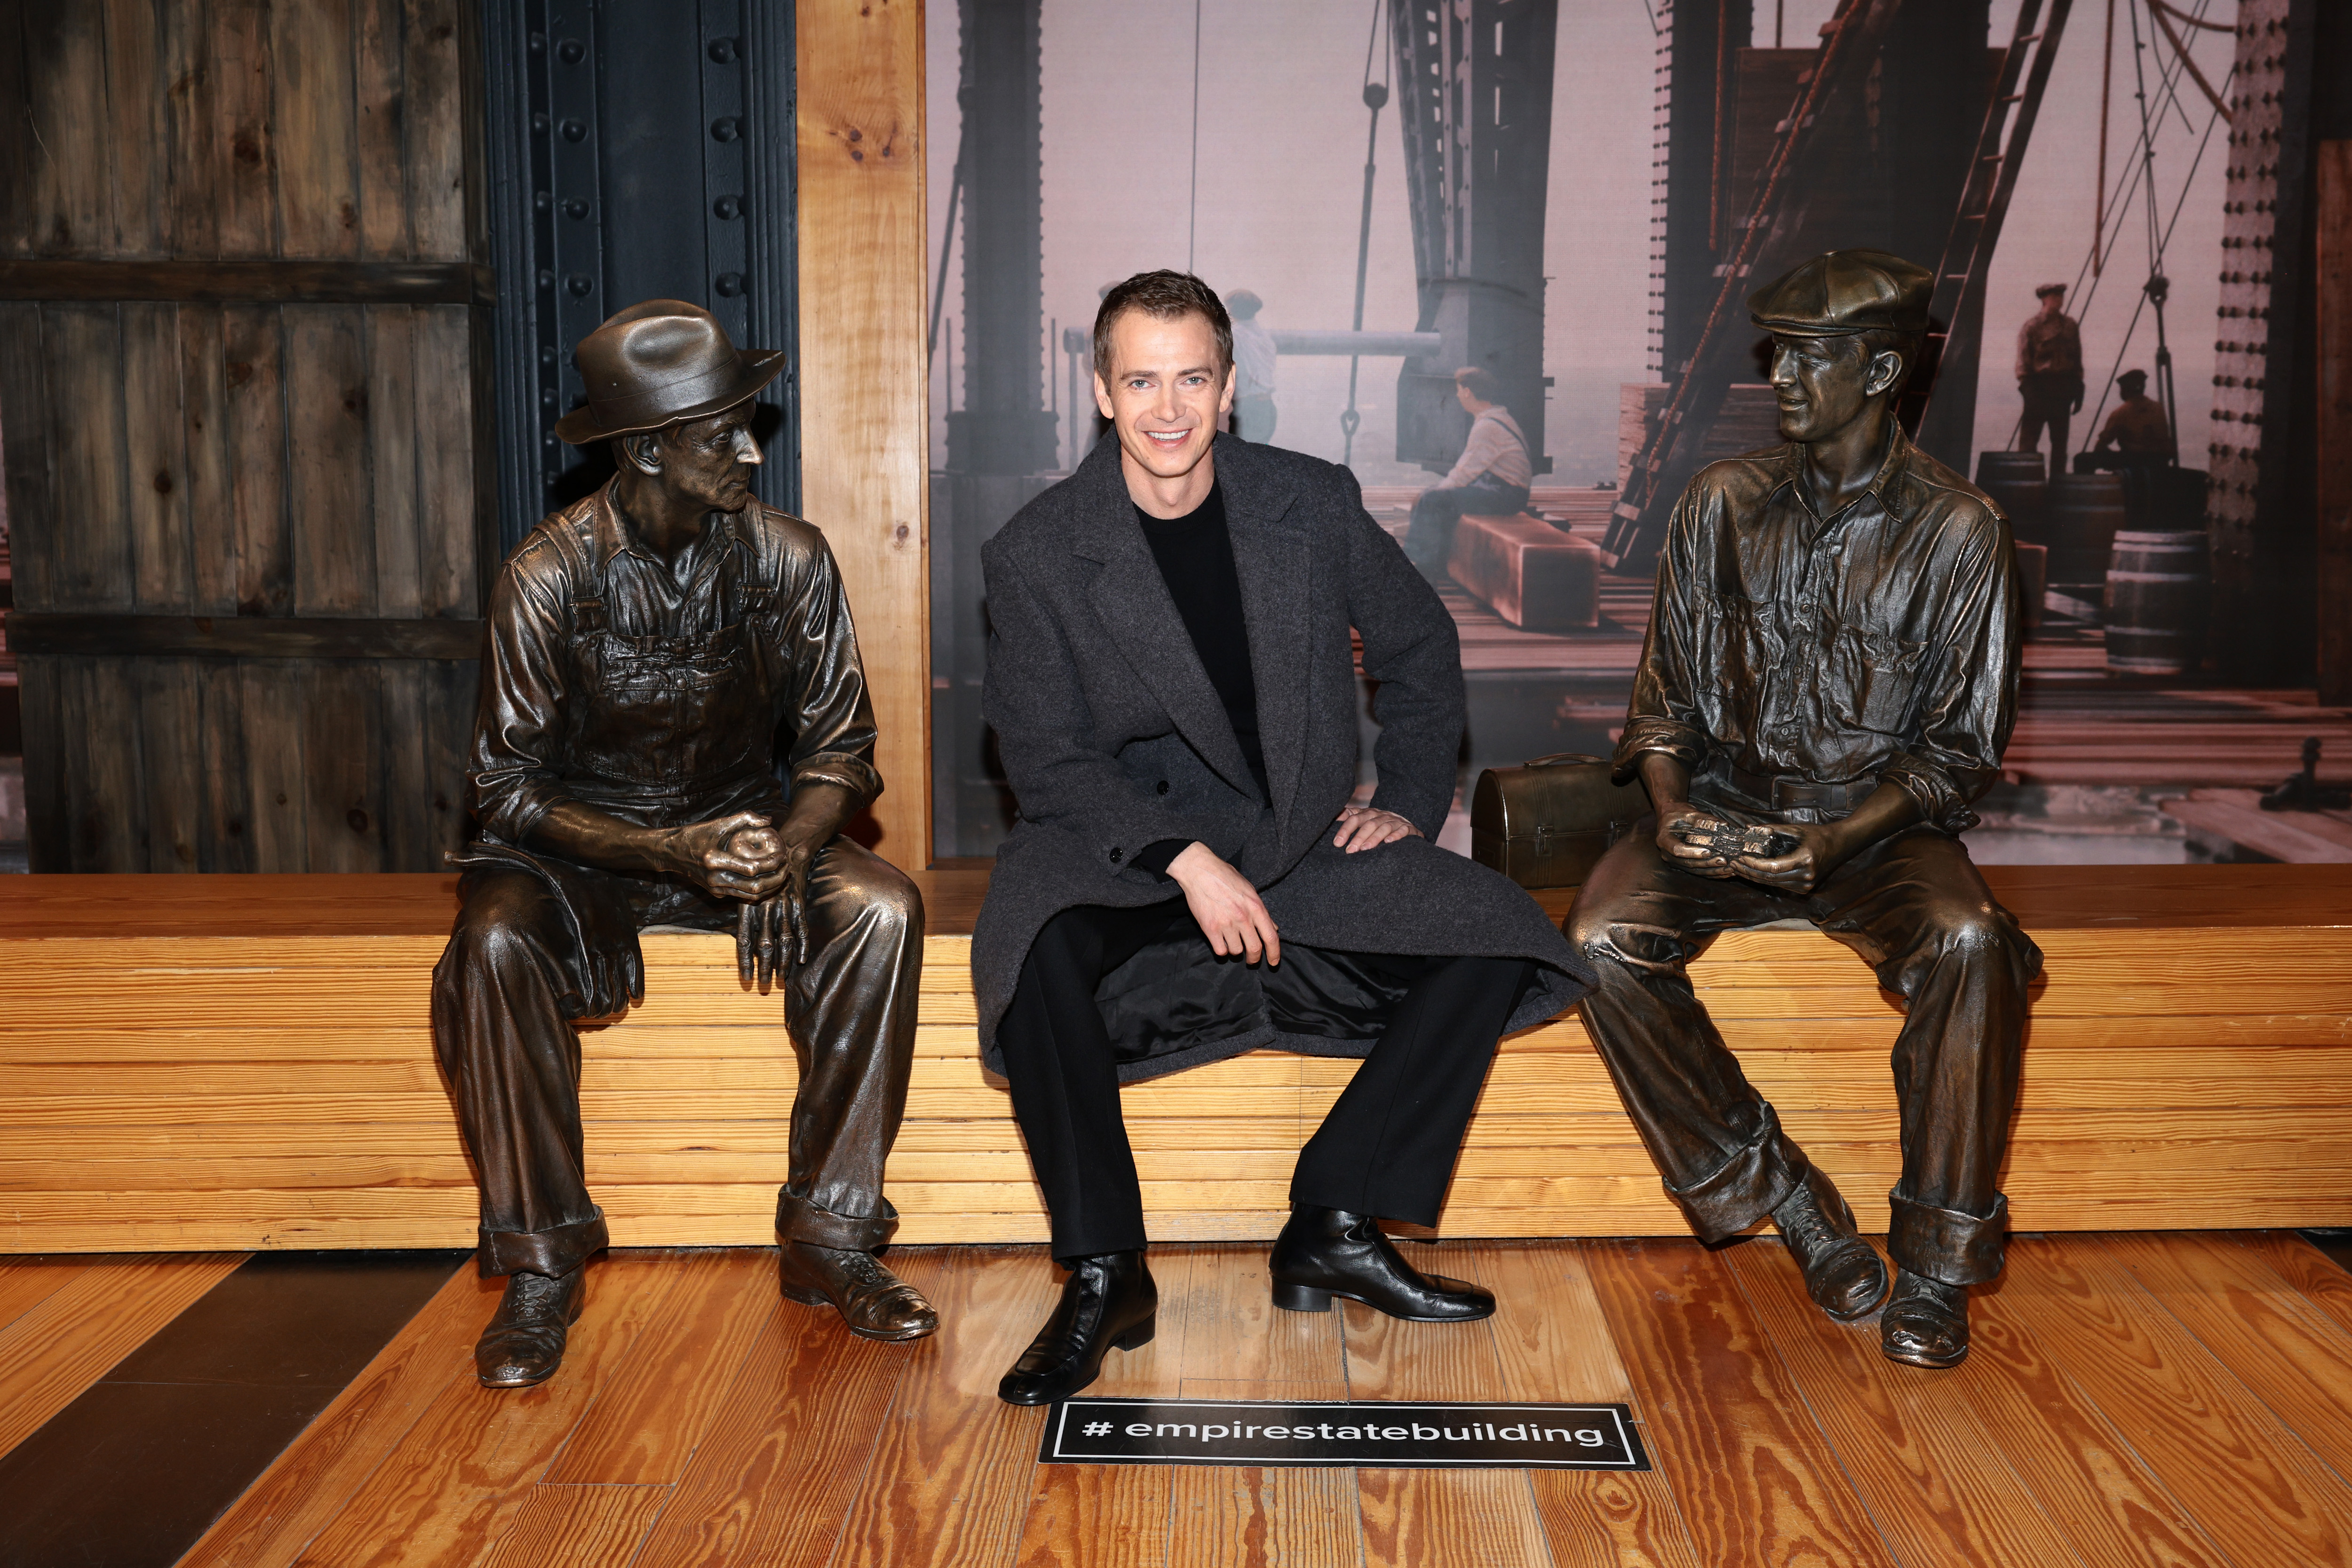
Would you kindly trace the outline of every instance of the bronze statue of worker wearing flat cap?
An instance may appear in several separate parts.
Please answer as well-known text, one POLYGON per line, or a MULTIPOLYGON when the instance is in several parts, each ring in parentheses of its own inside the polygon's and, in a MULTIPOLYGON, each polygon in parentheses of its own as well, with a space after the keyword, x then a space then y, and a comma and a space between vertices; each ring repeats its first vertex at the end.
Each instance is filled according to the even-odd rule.
POLYGON ((839 833, 879 792, 875 722, 841 580, 821 533, 751 498, 753 395, 783 367, 781 351, 738 353, 709 312, 677 300, 650 300, 615 314, 577 348, 589 399, 555 426, 568 443, 610 442, 618 473, 595 494, 543 520, 504 564, 492 601, 470 774, 481 837, 458 856, 462 910, 433 984, 433 1030, 480 1182, 479 1268, 509 1283, 476 1353, 479 1381, 490 1387, 529 1386, 553 1373, 582 1304, 583 1263, 607 1244, 607 1224, 584 1183, 576 1021, 611 1016, 643 995, 639 931, 656 924, 735 931, 745 984, 777 982, 800 1076, 776 1219, 782 1292, 795 1301, 833 1304, 856 1335, 886 1342, 920 1338, 937 1327, 933 1309, 875 1256, 897 1228, 881 1181, 908 1091, 922 939, 921 900, 907 878, 839 833))
POLYGON ((1723 1240, 1770 1215, 1822 1310, 1842 1322, 1866 1317, 1888 1295, 1885 1271, 1833 1184, 1781 1128, 1695 996, 1686 968, 1719 931, 1801 917, 1856 952, 1908 1006, 1892 1053, 1903 1151, 1887 1243, 1898 1274, 1881 1317, 1882 1349, 1890 1359, 1932 1368, 1957 1364, 1968 1352, 1967 1286, 1996 1277, 2002 1264, 2007 1205, 1997 1186, 2018 1079, 2028 988, 2042 954, 1990 894, 1958 837, 1977 820, 1968 804, 1997 780, 2017 700, 2020 616, 2009 523, 1985 496, 1906 440, 1893 407, 1927 330, 1931 274, 1886 252, 1847 249, 1815 258, 1750 297, 1754 321, 1772 333, 1771 375, 1786 444, 1708 466, 1691 481, 1674 512, 1616 767, 1647 784, 1655 821, 1611 847, 1582 887, 1566 923, 1571 942, 1599 973, 1583 1018, 1668 1189, 1702 1240, 1723 1240))

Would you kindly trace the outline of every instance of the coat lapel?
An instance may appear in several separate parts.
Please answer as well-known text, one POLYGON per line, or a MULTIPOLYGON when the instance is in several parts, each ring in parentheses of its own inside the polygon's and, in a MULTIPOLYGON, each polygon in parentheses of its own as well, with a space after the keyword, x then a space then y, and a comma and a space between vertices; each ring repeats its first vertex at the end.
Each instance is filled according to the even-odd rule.
POLYGON ((1303 531, 1286 518, 1293 497, 1277 475, 1255 459, 1243 443, 1220 439, 1215 449, 1250 647, 1261 744, 1276 816, 1286 832, 1306 751, 1313 630, 1310 612, 1309 552, 1303 531))
POLYGON ((1074 536, 1076 552, 1099 565, 1090 594, 1105 629, 1185 739, 1219 775, 1241 791, 1254 793, 1256 787, 1223 705, 1206 674, 1139 523, 1120 470, 1117 437, 1107 435, 1088 456, 1079 473, 1085 490, 1082 514, 1074 536))

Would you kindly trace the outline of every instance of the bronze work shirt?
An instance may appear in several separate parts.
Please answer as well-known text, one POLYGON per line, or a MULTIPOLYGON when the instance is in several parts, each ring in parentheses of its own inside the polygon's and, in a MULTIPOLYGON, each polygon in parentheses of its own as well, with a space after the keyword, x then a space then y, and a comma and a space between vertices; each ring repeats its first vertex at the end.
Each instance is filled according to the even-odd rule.
POLYGON ((1829 518, 1816 516, 1802 479, 1802 447, 1792 444, 1712 464, 1695 478, 1677 504, 1659 566, 1654 606, 1615 760, 1620 777, 1631 775, 1643 752, 1666 752, 1692 766, 1695 795, 1769 813, 1771 780, 1808 784, 1898 784, 1916 797, 1924 821, 1956 834, 1977 820, 1967 805, 1999 778, 2000 756, 2014 721, 2021 637, 2009 523, 1982 494, 1910 444, 1898 428, 1872 486, 1829 518))
POLYGON ((519 846, 551 805, 572 799, 642 826, 675 826, 738 810, 777 810, 786 796, 775 769, 782 761, 792 784, 836 783, 868 802, 881 792, 873 760, 877 731, 845 597, 824 538, 810 524, 755 502, 736 515, 711 514, 701 535, 668 563, 641 542, 611 502, 611 487, 544 520, 508 560, 493 595, 471 773, 481 829, 495 839, 519 846))

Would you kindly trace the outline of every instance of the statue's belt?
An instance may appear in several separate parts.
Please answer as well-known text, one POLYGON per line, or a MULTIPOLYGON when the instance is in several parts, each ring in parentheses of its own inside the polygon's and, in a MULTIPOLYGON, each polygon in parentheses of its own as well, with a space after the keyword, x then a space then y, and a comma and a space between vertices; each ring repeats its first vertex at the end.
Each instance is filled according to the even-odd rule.
POLYGON ((1805 809, 1843 814, 1851 812, 1878 786, 1875 778, 1839 784, 1815 784, 1781 775, 1759 775, 1732 765, 1726 766, 1730 780, 1743 794, 1755 800, 1769 803, 1771 809, 1778 811, 1805 809))

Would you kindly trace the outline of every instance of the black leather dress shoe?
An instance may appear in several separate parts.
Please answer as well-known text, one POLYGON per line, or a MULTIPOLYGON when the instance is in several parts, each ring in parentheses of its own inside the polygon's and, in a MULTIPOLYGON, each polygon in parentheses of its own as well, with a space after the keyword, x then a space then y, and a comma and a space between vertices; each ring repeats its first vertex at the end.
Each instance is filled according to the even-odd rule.
POLYGON ((1067 1397, 1096 1381, 1109 1349, 1136 1350, 1150 1342, 1156 1331, 1157 1289, 1139 1249, 1073 1259, 1059 1301, 1042 1330, 999 1384, 1000 1399, 1017 1405, 1046 1405, 1067 1397))
POLYGON ((1360 1301, 1392 1317, 1415 1321, 1474 1321, 1490 1316, 1496 1308, 1493 1294, 1477 1285, 1441 1276, 1423 1275, 1400 1255, 1374 1218, 1340 1210, 1297 1205, 1275 1244, 1270 1259, 1274 1306, 1292 1311, 1327 1311, 1334 1296, 1360 1301))
POLYGON ((494 1388, 526 1387, 543 1382, 559 1368, 564 1352, 569 1325, 579 1318, 584 1300, 584 1266, 555 1278, 525 1271, 509 1275, 499 1307, 475 1347, 478 1378, 484 1386, 494 1388))
POLYGON ((868 1251, 824 1247, 789 1239, 779 1246, 779 1284, 785 1299, 809 1305, 831 1304, 841 1315, 853 1335, 890 1343, 920 1339, 937 1331, 937 1312, 917 1289, 902 1281, 868 1251))
POLYGON ((1895 1285, 1881 1321, 1882 1350, 1887 1359, 1926 1368, 1948 1368, 1966 1359, 1969 1346, 1966 1287, 1949 1285, 1898 1268, 1895 1285))
POLYGON ((1816 1167, 1808 1169, 1803 1182, 1771 1213, 1775 1224, 1802 1271, 1810 1297, 1830 1318, 1842 1322, 1856 1321, 1877 1307, 1888 1289, 1886 1268, 1875 1251, 1859 1237, 1852 1211, 1829 1178, 1816 1167))

